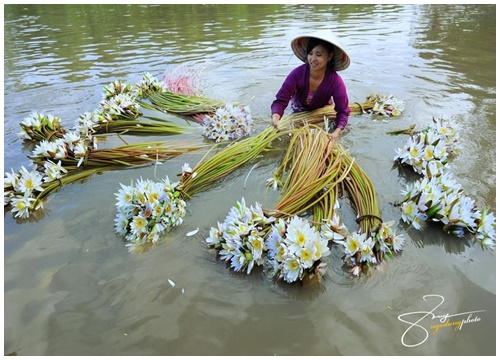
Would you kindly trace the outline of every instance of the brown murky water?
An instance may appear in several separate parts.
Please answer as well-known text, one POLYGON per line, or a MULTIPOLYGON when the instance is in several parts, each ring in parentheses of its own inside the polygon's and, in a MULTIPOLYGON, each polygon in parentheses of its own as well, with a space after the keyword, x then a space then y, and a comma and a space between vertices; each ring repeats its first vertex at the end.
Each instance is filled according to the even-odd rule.
MULTIPOLYGON (((459 239, 448 236, 438 227, 419 232, 400 223, 398 229, 408 237, 401 255, 377 268, 370 277, 354 279, 341 268, 340 250, 334 246, 322 287, 308 288, 276 282, 257 272, 248 275, 233 272, 208 249, 204 240, 211 226, 224 219, 230 207, 244 195, 248 203, 272 204, 277 197, 263 186, 280 159, 279 154, 268 154, 257 164, 243 186, 250 167, 241 169, 209 190, 195 196, 188 204, 186 222, 166 235, 162 242, 143 254, 128 253, 121 238, 114 233, 115 195, 120 183, 155 176, 153 167, 107 172, 79 184, 68 185, 50 197, 44 212, 28 221, 20 221, 7 212, 4 216, 4 354, 31 355, 495 355, 496 324, 496 256, 474 244, 470 238, 459 239), (434 333, 433 327, 445 313, 464 323, 460 329, 445 327, 434 333), (414 322, 434 308, 432 314, 412 328, 397 317, 414 322), (198 226, 201 231, 191 238, 185 234, 198 226), (471 312, 478 320, 465 322, 471 312)), ((480 206, 496 207, 496 9, 493 5, 8 5, 4 7, 4 170, 29 165, 29 150, 16 136, 20 121, 34 110, 59 116, 69 129, 81 113, 97 108, 104 85, 118 79, 135 84, 146 71, 160 78, 168 70, 185 63, 198 69, 206 97, 247 103, 260 129, 269 123, 270 104, 287 73, 298 64, 289 47, 290 40, 305 31, 320 28, 334 28, 352 58, 351 67, 342 73, 351 101, 363 101, 370 93, 391 94, 407 103, 403 116, 379 122, 367 115, 350 117, 350 131, 341 139, 375 184, 384 220, 399 219, 400 213, 390 204, 399 199, 400 191, 413 179, 391 168, 395 150, 406 141, 406 136, 389 136, 385 132, 415 124, 420 129, 437 116, 453 117, 460 125, 462 153, 451 161, 451 172, 480 206)), ((156 175, 174 178, 185 162, 195 165, 203 153, 190 153, 165 162, 156 169, 156 175)), ((195 131, 175 137, 187 142, 203 141, 195 131)), ((352 209, 344 208, 344 217, 353 219, 352 209)), ((184 122, 175 116, 165 115, 170 120, 184 122)), ((142 137, 129 137, 130 141, 143 141, 142 137)))

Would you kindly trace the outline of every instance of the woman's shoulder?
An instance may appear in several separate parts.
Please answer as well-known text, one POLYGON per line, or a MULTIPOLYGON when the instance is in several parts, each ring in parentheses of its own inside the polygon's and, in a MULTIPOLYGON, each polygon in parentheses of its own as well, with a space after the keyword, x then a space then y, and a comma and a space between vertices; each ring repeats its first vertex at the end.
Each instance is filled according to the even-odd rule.
POLYGON ((290 74, 297 75, 302 75, 306 73, 307 73, 308 69, 308 64, 303 64, 294 68, 290 73, 290 74))
POLYGON ((327 70, 326 75, 331 82, 343 82, 341 75, 332 68, 327 68, 327 70))

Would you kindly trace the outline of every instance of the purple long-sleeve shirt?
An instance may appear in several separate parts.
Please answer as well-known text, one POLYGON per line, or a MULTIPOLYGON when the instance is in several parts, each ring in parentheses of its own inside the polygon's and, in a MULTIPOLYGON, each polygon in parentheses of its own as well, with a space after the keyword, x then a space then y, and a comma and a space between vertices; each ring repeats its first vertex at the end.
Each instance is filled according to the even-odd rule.
POLYGON ((335 127, 343 130, 347 124, 350 113, 349 102, 345 85, 339 74, 331 68, 327 68, 324 79, 319 86, 309 106, 305 104, 309 91, 310 68, 308 64, 303 64, 292 70, 285 80, 281 88, 276 95, 276 98, 271 107, 272 114, 276 113, 282 116, 290 101, 292 101, 292 108, 294 112, 301 111, 311 111, 326 106, 332 97, 335 105, 336 116, 335 127))

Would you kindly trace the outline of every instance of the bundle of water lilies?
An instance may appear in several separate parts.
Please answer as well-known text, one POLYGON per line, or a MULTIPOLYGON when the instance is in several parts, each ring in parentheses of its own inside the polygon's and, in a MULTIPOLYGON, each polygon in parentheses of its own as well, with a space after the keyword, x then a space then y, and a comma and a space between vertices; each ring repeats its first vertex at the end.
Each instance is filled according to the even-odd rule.
POLYGON ((251 137, 235 140, 222 147, 222 144, 217 144, 212 147, 196 165, 192 168, 187 164, 183 171, 179 186, 177 188, 182 194, 183 198, 190 199, 193 195, 209 188, 212 184, 252 161, 255 161, 262 152, 271 150, 273 142, 284 135, 284 133, 278 132, 271 126, 261 132, 251 137))
POLYGON ((143 114, 141 110, 141 99, 148 97, 151 94, 166 91, 166 85, 149 73, 145 73, 140 81, 133 85, 117 80, 105 86, 102 94, 102 98, 98 107, 91 112, 86 112, 80 115, 76 125, 76 129, 81 135, 91 139, 95 134, 110 133, 151 134, 179 134, 184 131, 181 127, 170 124, 166 120, 156 119, 161 121, 152 122, 148 121, 140 121, 136 119, 143 114))
POLYGON ((142 106, 149 109, 167 112, 176 113, 180 115, 188 116, 193 120, 203 125, 202 135, 216 142, 227 141, 237 139, 249 134, 254 131, 253 120, 248 106, 240 105, 233 103, 228 103, 222 100, 214 100, 201 96, 180 94, 169 91, 164 91, 159 93, 150 94, 148 99, 151 103, 141 102, 142 106))
POLYGON ((458 237, 464 237, 466 233, 473 233, 483 248, 494 249, 496 240, 495 231, 496 227, 494 213, 488 213, 487 209, 480 212, 472 199, 464 194, 464 190, 446 169, 450 154, 458 154, 459 150, 457 124, 449 119, 441 118, 433 118, 433 122, 417 134, 409 137, 404 147, 395 150, 397 154, 394 159, 404 165, 411 165, 414 171, 424 177, 412 183, 402 192, 403 198, 401 202, 402 220, 417 229, 422 229, 426 223, 442 223, 445 232, 458 237))
POLYGON ((424 129, 416 134, 408 137, 406 144, 402 147, 395 150, 397 154, 393 160, 405 165, 412 166, 413 170, 419 174, 423 174, 429 161, 438 161, 443 164, 447 164, 448 158, 451 154, 458 154, 459 150, 457 124, 450 119, 441 118, 433 118, 433 122, 424 129))
MULTIPOLYGON (((145 74, 143 80, 133 86, 119 81, 115 81, 104 87, 102 99, 98 108, 91 112, 86 112, 80 115, 76 123, 74 131, 81 137, 93 142, 97 140, 94 135, 105 133, 154 134, 168 135, 173 134, 179 134, 183 132, 183 127, 171 124, 164 120, 160 122, 142 121, 136 119, 142 115, 137 98, 140 94, 148 94, 154 91, 162 91, 161 83, 149 74, 145 74)), ((21 130, 18 134, 18 138, 39 142, 43 140, 50 141, 63 137, 68 131, 61 124, 61 119, 51 114, 44 114, 35 110, 20 122, 21 130)))
POLYGON ((17 136, 22 139, 35 141, 50 140, 54 138, 62 138, 67 131, 61 126, 61 119, 50 114, 46 115, 35 110, 20 122, 21 129, 17 136))
POLYGON ((266 215, 258 202, 253 206, 247 207, 243 197, 241 202, 237 202, 235 206, 231 208, 224 222, 219 222, 217 227, 212 227, 206 242, 217 250, 222 260, 230 262, 230 267, 237 271, 246 271, 248 275, 256 265, 260 266, 264 265, 269 266, 278 277, 290 283, 312 275, 324 272, 325 265, 321 260, 329 254, 328 239, 323 236, 331 232, 319 233, 308 221, 296 216, 291 216, 285 220, 266 215))
POLYGON ((231 209, 225 221, 211 228, 207 243, 217 249, 222 259, 231 263, 230 267, 237 271, 251 272, 256 265, 269 265, 274 275, 288 282, 303 281, 317 275, 321 277, 325 270, 325 259, 330 253, 328 242, 333 239, 345 247, 345 261, 353 274, 360 275, 362 270, 366 272, 373 263, 378 263, 392 256, 393 251, 399 251, 404 241, 403 237, 395 234, 390 228, 391 223, 382 224, 378 208, 372 183, 355 162, 340 145, 330 146, 325 131, 306 123, 306 125, 293 131, 289 146, 282 163, 268 183, 277 189, 278 184, 282 184, 282 199, 270 210, 262 210, 260 204, 250 207, 246 206, 244 199, 231 209), (349 236, 336 211, 336 200, 339 186, 347 192, 358 213, 361 226, 359 234, 349 236), (308 220, 302 217, 310 211, 315 220, 308 220), (352 237, 354 241, 348 241, 352 237))
POLYGON ((153 244, 157 242, 161 234, 173 227, 181 224, 186 213, 186 202, 180 198, 180 193, 174 189, 179 184, 172 181, 166 176, 164 180, 157 182, 141 179, 128 186, 121 184, 121 189, 115 194, 117 201, 116 205, 117 209, 117 214, 115 218, 115 229, 117 233, 125 237, 131 250, 135 250, 149 243, 153 244))
POLYGON ((203 121, 204 128, 202 134, 209 139, 219 142, 237 139, 250 134, 255 131, 254 125, 249 106, 234 106, 230 103, 228 103, 223 107, 219 108, 212 114, 208 114, 204 116, 203 121))
POLYGON ((367 112, 377 115, 381 115, 387 117, 399 116, 404 110, 406 106, 405 102, 397 99, 393 95, 385 96, 379 94, 375 95, 370 95, 368 101, 372 100, 374 103, 373 108, 367 112))
POLYGON ((79 133, 68 131, 60 138, 53 138, 53 141, 42 140, 37 144, 29 157, 33 162, 33 169, 29 171, 24 167, 16 172, 6 173, 4 179, 4 206, 12 205, 13 211, 16 217, 29 217, 31 212, 40 208, 48 195, 64 185, 70 183, 83 180, 96 173, 108 170, 156 163, 160 160, 170 159, 184 153, 201 148, 201 145, 186 145, 170 142, 168 145, 162 142, 152 142, 127 145, 112 148, 96 149, 84 139, 80 138, 79 133))
POLYGON ((172 113, 176 113, 182 115, 188 115, 212 113, 216 111, 219 108, 225 106, 226 102, 222 100, 215 100, 207 98, 203 96, 179 94, 166 90, 159 92, 150 93, 147 98, 151 102, 149 103, 140 100, 141 105, 146 108, 163 112, 172 113))
MULTIPOLYGON (((405 103, 402 101, 398 101, 394 96, 383 96, 379 94, 369 94, 363 103, 357 102, 349 103, 350 115, 356 115, 368 113, 389 116, 398 116, 405 110, 405 103)), ((303 123, 316 124, 321 125, 325 120, 334 121, 336 117, 336 112, 333 105, 328 105, 315 110, 285 114, 278 124, 282 128, 286 127, 291 124, 299 125, 303 123)))
POLYGON ((44 208, 44 203, 49 194, 54 192, 66 184, 84 181, 94 174, 102 171, 116 169, 111 166, 107 167, 93 168, 77 171, 69 171, 62 166, 60 161, 56 163, 49 160, 43 164, 43 170, 36 166, 31 171, 22 166, 18 172, 11 169, 10 173, 6 172, 4 179, 4 206, 9 207, 16 218, 29 218, 33 212, 44 208))
POLYGON ((495 217, 493 213, 488 213, 487 209, 480 211, 473 200, 464 193, 464 189, 453 178, 451 174, 445 170, 446 166, 434 159, 426 164, 424 177, 412 183, 402 192, 403 196, 401 203, 402 220, 418 229, 422 229, 425 223, 432 222, 440 222, 444 225, 442 230, 457 237, 464 237, 467 232, 475 235, 475 239, 481 243, 481 247, 494 250, 496 241, 496 230, 495 217))

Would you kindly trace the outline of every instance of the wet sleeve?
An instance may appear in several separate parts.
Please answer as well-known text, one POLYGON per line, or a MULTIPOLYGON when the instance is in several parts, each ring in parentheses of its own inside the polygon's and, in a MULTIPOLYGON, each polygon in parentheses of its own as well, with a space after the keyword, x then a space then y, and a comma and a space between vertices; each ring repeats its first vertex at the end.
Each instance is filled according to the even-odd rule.
POLYGON ((342 130, 345 128, 348 122, 348 118, 350 114, 349 101, 346 88, 344 82, 340 76, 336 76, 334 84, 333 98, 335 106, 336 116, 336 128, 340 128, 342 130))

